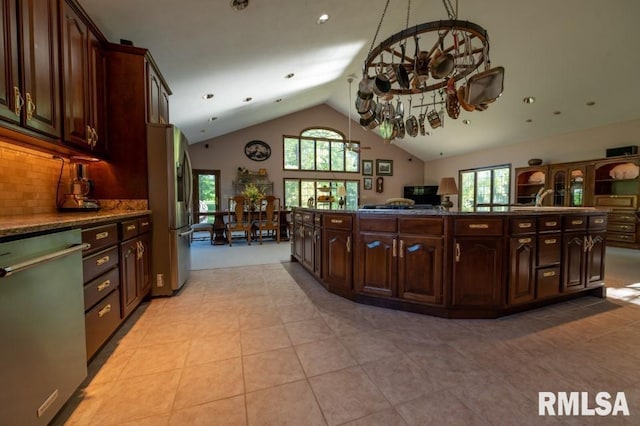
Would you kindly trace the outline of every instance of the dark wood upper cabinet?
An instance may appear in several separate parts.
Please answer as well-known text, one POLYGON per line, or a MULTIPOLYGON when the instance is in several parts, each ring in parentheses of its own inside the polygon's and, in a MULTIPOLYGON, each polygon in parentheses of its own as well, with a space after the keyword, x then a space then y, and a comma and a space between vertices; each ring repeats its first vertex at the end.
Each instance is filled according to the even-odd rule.
POLYGON ((67 2, 63 2, 61 15, 62 29, 62 53, 64 120, 64 142, 84 151, 90 152, 103 156, 107 154, 106 119, 106 57, 100 41, 77 9, 67 2))
POLYGON ((59 90, 59 48, 57 0, 1 0, 2 14, 0 29, 3 47, 0 57, 3 65, 0 77, 0 121, 56 139, 61 136, 60 97, 59 90))

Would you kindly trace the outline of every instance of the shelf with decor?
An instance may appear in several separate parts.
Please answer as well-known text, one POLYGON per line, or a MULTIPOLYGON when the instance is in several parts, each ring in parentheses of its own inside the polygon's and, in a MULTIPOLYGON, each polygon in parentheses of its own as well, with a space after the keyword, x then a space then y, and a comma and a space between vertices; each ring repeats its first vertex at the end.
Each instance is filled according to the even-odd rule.
POLYGON ((516 191, 515 202, 518 204, 535 204, 536 195, 542 187, 544 189, 547 183, 548 167, 547 165, 542 166, 534 166, 519 168, 515 168, 516 180, 516 191))
POLYGON ((249 184, 253 184, 256 187, 265 195, 273 195, 273 182, 269 180, 269 178, 265 168, 257 172, 248 171, 247 169, 240 167, 238 170, 236 180, 232 182, 233 186, 234 194, 241 194, 249 184))

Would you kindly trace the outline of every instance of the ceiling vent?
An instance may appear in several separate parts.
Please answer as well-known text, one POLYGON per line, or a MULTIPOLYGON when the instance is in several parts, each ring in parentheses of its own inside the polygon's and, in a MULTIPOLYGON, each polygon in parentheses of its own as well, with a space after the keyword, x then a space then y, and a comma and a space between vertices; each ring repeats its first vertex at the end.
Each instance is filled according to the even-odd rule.
POLYGON ((232 0, 230 5, 233 9, 237 11, 241 11, 245 9, 248 5, 249 4, 249 0, 232 0))

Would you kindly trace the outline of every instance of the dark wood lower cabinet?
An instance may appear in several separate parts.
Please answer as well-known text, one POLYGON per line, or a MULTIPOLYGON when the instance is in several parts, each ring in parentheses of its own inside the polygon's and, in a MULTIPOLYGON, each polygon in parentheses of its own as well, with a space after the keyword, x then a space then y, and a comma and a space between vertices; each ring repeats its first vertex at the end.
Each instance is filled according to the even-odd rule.
POLYGON ((443 270, 444 246, 442 237, 400 236, 398 266, 398 290, 400 298, 432 304, 443 304, 443 270))
POLYGON ((325 229, 323 235, 322 241, 326 251, 323 257, 325 261, 323 265, 323 281, 328 287, 329 291, 348 298, 352 297, 352 267, 353 263, 352 246, 352 231, 329 229, 325 229))
POLYGON ((455 237, 454 242, 455 257, 453 269, 453 275, 452 302, 454 306, 481 307, 496 307, 502 305, 501 297, 503 285, 503 248, 502 237, 455 237))
POLYGON ((529 236, 521 236, 510 239, 509 257, 510 261, 508 295, 508 304, 514 304, 525 303, 533 301, 536 296, 536 276, 535 272, 536 260, 536 244, 535 237, 529 236))
POLYGON ((352 213, 295 208, 292 255, 331 292, 362 303, 453 318, 494 318, 587 294, 604 297, 604 268, 606 233, 606 214, 594 210, 587 210, 547 213, 479 214, 441 215, 435 212, 363 212, 352 213))
POLYGON ((397 296, 397 289, 396 270, 397 266, 395 258, 397 254, 397 242, 394 234, 365 234, 361 233, 359 237, 358 248, 358 266, 359 270, 358 291, 375 295, 397 296))

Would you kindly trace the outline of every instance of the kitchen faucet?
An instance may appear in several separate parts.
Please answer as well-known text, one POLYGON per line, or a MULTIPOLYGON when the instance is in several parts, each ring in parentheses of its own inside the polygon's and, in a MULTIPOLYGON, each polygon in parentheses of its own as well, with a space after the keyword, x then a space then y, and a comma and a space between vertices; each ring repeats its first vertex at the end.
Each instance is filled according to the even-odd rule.
POLYGON ((541 207, 544 199, 547 195, 553 192, 553 189, 547 189, 545 190, 543 186, 538 192, 535 197, 535 207, 541 207))

